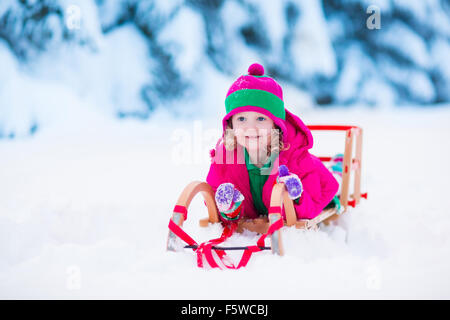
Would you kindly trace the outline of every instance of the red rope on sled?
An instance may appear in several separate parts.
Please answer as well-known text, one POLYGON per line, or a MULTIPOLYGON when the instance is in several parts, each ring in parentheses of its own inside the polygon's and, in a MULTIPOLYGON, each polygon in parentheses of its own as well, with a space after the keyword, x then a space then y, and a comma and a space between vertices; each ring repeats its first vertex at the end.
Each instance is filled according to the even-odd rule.
POLYGON ((280 213, 281 215, 282 211, 280 206, 270 206, 268 210, 268 212, 269 214, 274 213, 280 213))
POLYGON ((174 222, 173 221, 171 218, 168 226, 171 231, 190 246, 198 246, 197 242, 192 238, 174 222))
MULTIPOLYGON (((237 222, 233 222, 225 226, 221 236, 219 238, 210 240, 202 243, 200 245, 184 231, 171 219, 168 226, 171 231, 182 240, 192 247, 193 251, 197 253, 197 265, 204 268, 203 261, 204 256, 206 261, 212 268, 221 268, 214 258, 212 253, 213 247, 223 242, 233 234, 237 228, 238 224, 237 222)), ((229 269, 238 269, 246 266, 253 253, 261 251, 265 249, 265 238, 281 228, 284 225, 281 217, 269 227, 268 231, 259 238, 256 246, 247 246, 237 266, 235 266, 227 256, 225 251, 221 250, 215 252, 217 256, 224 266, 229 269)), ((281 213, 281 207, 269 207, 269 213, 281 213)), ((187 215, 187 209, 186 211, 186 217, 187 215)))

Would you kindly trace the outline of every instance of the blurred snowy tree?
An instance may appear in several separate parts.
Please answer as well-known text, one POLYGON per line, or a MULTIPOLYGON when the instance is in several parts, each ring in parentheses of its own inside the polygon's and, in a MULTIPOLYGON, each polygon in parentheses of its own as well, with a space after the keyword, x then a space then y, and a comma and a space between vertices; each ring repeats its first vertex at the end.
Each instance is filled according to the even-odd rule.
POLYGON ((69 38, 69 34, 64 26, 62 9, 53 1, 27 1, 2 1, 0 8, 0 38, 4 39, 15 54, 22 59, 27 59, 35 52, 41 52, 46 50, 52 41, 56 41, 69 38))
MULTIPOLYGON (((97 55, 95 63, 84 66, 87 71, 94 65, 113 63, 110 67, 96 69, 98 83, 104 82, 104 86, 97 88, 86 77, 90 72, 79 72, 81 91, 88 89, 105 92, 103 99, 113 99, 114 112, 120 116, 135 116, 146 118, 158 107, 171 108, 177 101, 197 100, 203 80, 198 72, 208 63, 218 71, 233 78, 244 72, 250 62, 256 61, 264 64, 267 73, 308 93, 320 105, 364 103, 372 105, 431 104, 450 101, 450 0, 409 1, 405 0, 308 0, 177 0, 173 1, 139 0, 1 0, 0 5, 0 38, 21 64, 27 64, 69 45, 86 51, 77 55, 97 55), (370 5, 380 9, 380 28, 368 29, 367 21, 371 15, 370 5), (143 60, 135 59, 143 53, 132 53, 142 44, 146 47, 143 60), (137 34, 134 42, 111 43, 128 39, 133 32, 137 34), (125 52, 122 56, 117 52, 112 56, 104 50, 125 52), (77 7, 82 16, 77 17, 77 7), (106 73, 103 80, 100 73, 106 73), (114 72, 107 72, 111 67, 114 72)), ((7 81, 7 75, 0 77, 0 100, 3 81, 7 81)))
POLYGON ((416 1, 395 0, 391 1, 350 1, 324 0, 324 11, 329 25, 335 51, 338 58, 339 72, 333 82, 334 86, 330 93, 332 102, 342 103, 365 102, 376 104, 385 102, 398 103, 428 104, 449 101, 449 62, 442 57, 450 52, 450 18, 449 1, 440 0, 416 1), (370 15, 364 14, 370 5, 377 5, 381 13, 381 28, 371 30, 365 27, 365 21, 370 15), (343 95, 334 90, 339 88, 345 91, 343 95))

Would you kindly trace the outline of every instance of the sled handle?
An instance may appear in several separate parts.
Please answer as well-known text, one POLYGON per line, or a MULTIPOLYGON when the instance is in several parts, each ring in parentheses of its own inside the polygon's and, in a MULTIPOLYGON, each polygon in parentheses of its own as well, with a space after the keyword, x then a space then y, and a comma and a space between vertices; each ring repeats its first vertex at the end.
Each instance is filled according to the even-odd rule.
MULTIPOLYGON (((281 212, 283 205, 283 201, 289 205, 285 207, 286 218, 288 222, 288 211, 289 213, 289 220, 291 223, 292 217, 292 212, 295 216, 295 212, 293 207, 292 200, 288 199, 284 197, 286 189, 284 183, 276 183, 273 187, 270 202, 270 208, 281 208, 279 213, 274 212, 274 213, 269 212, 268 218, 269 220, 269 227, 276 222, 281 219, 283 219, 281 212)), ((284 250, 281 235, 281 229, 274 232, 271 236, 271 241, 272 253, 282 256, 284 255, 284 250)))
MULTIPOLYGON (((184 222, 187 218, 188 209, 192 200, 198 193, 202 193, 204 200, 208 210, 209 218, 209 222, 219 222, 219 217, 217 208, 215 202, 214 196, 214 192, 212 188, 208 183, 199 181, 193 181, 185 187, 178 200, 174 208, 173 213, 171 219, 175 224, 181 228, 184 222)), ((173 232, 169 230, 168 238, 167 243, 167 251, 177 251, 178 247, 176 241, 177 241, 177 237, 173 232)))
MULTIPOLYGON (((207 206, 209 218, 209 222, 215 223, 219 221, 219 217, 218 210, 216 206, 214 196, 214 192, 212 188, 208 183, 199 181, 194 181, 187 185, 179 197, 177 202, 175 208, 180 207, 186 208, 186 218, 187 216, 187 210, 189 207, 192 200, 198 193, 202 193, 204 200, 206 206, 207 206)), ((174 213, 179 212, 174 209, 174 213)), ((178 226, 182 226, 182 224, 178 226)))

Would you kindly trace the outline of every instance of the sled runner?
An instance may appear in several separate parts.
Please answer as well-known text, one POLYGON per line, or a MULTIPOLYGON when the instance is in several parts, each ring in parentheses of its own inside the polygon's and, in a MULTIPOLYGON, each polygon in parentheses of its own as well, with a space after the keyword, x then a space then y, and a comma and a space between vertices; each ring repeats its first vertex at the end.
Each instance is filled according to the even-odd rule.
MULTIPOLYGON (((297 219, 293 202, 289 197, 286 189, 283 183, 275 183, 272 190, 268 216, 254 219, 241 219, 235 227, 225 227, 221 237, 199 245, 188 235, 182 229, 183 224, 186 219, 189 206, 193 198, 199 193, 203 194, 204 202, 208 210, 208 217, 199 221, 200 227, 206 227, 211 223, 220 223, 219 213, 214 200, 214 191, 207 182, 195 181, 186 186, 175 205, 169 225, 169 233, 167 243, 167 250, 174 251, 185 248, 193 249, 198 255, 198 265, 202 266, 201 257, 203 253, 207 261, 212 267, 218 266, 212 255, 213 249, 222 261, 226 250, 243 250, 244 254, 238 266, 224 264, 226 268, 236 269, 246 265, 252 253, 264 250, 271 250, 273 254, 283 255, 284 253, 280 229, 284 226, 294 226, 300 229, 315 229, 321 223, 329 224, 347 210, 349 206, 354 207, 359 204, 361 198, 367 198, 367 193, 361 193, 361 167, 362 145, 362 129, 356 126, 336 125, 311 125, 307 127, 312 131, 345 131, 345 147, 342 162, 342 175, 341 192, 339 198, 339 205, 325 208, 319 215, 312 219, 297 219), (256 246, 238 247, 221 247, 217 245, 226 240, 234 231, 241 232, 245 229, 262 234, 256 246), (350 194, 351 171, 354 171, 353 193, 350 194), (271 237, 271 247, 266 247, 264 241, 266 237, 271 237), (188 244, 184 247, 179 245, 178 238, 188 244), (283 220, 281 213, 284 206, 286 216, 283 220)), ((331 161, 332 157, 323 156, 318 158, 323 162, 331 161)))

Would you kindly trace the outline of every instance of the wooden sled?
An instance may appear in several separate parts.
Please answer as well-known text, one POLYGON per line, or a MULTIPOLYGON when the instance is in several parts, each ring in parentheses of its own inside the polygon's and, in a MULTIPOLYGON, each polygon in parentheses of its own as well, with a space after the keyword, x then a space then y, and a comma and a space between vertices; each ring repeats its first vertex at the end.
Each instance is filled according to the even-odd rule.
MULTIPOLYGON (((348 206, 355 207, 360 201, 361 197, 367 198, 367 193, 362 194, 360 189, 361 183, 362 130, 361 128, 354 126, 333 125, 335 126, 318 125, 307 126, 311 130, 341 131, 345 131, 345 144, 340 201, 342 211, 340 212, 335 208, 326 209, 313 219, 297 219, 293 202, 289 197, 285 187, 283 183, 278 183, 273 186, 270 203, 270 207, 284 207, 286 215, 284 222, 284 226, 294 226, 299 229, 316 229, 321 222, 328 224, 332 221, 337 219, 341 214, 347 211, 348 206), (350 180, 352 171, 354 171, 354 188, 353 192, 349 197, 350 180), (353 156, 353 143, 356 142, 355 153, 353 156)), ((185 187, 178 200, 172 215, 172 221, 180 227, 183 225, 187 211, 192 200, 198 193, 202 193, 208 212, 208 218, 200 219, 199 223, 201 227, 206 227, 211 223, 216 223, 220 222, 219 213, 214 200, 214 192, 212 188, 207 182, 195 181, 185 187)), ((262 234, 266 233, 271 225, 283 217, 279 213, 269 213, 268 217, 264 217, 253 219, 240 219, 237 231, 241 232, 245 229, 262 234)), ((281 235, 281 228, 270 236, 271 240, 271 249, 274 254, 283 255, 284 253, 281 235)), ((177 251, 176 239, 177 237, 173 232, 169 231, 167 246, 167 250, 172 251, 177 251)), ((331 160, 331 157, 319 157, 322 162, 327 162, 331 160)))

